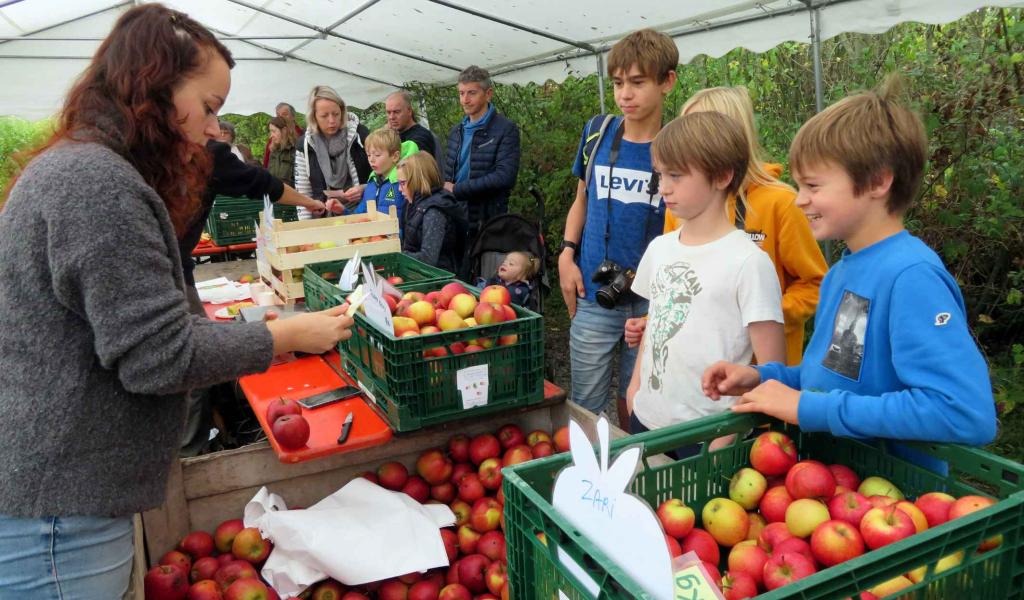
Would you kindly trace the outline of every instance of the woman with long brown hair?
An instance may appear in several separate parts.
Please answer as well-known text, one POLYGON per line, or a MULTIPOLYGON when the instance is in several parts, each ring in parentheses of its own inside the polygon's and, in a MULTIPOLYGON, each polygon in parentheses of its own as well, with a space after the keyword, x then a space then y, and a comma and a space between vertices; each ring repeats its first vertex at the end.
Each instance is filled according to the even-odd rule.
POLYGON ((288 185, 295 187, 295 155, 297 136, 293 127, 289 126, 286 120, 280 117, 273 117, 268 124, 269 132, 269 143, 268 148, 269 156, 267 168, 270 173, 288 185))
POLYGON ((324 352, 349 335, 350 320, 335 310, 261 323, 215 323, 188 313, 177 239, 197 210, 211 167, 204 144, 219 133, 216 115, 229 92, 232 55, 206 29, 182 13, 149 3, 125 11, 67 97, 53 137, 35 151, 14 183, 0 217, 0 314, 5 315, 0 337, 0 436, 5 442, 0 467, 0 598, 120 598, 127 586, 132 556, 131 514, 162 504, 169 468, 183 432, 186 390, 267 369, 273 355, 289 351, 324 352))

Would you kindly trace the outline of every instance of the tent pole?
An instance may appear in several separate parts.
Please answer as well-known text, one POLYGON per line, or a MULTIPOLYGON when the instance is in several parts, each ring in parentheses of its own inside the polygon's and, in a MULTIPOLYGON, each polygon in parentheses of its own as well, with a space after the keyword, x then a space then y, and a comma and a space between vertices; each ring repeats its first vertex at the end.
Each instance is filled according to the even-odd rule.
POLYGON ((820 14, 818 7, 811 7, 810 12, 811 46, 815 91, 815 112, 821 112, 824 107, 822 66, 821 59, 820 14))
POLYGON ((605 114, 606 112, 605 101, 605 94, 604 61, 602 53, 596 53, 597 68, 598 86, 599 97, 600 113, 605 114))

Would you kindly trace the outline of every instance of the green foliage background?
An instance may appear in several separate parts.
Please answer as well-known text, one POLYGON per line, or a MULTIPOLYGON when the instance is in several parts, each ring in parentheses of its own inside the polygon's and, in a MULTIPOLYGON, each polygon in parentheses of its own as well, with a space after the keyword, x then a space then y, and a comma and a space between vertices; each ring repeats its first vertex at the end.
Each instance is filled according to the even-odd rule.
MULTIPOLYGON (((985 9, 945 26, 903 24, 881 35, 845 34, 822 43, 825 102, 831 103, 852 91, 873 86, 892 71, 903 74, 909 99, 927 123, 932 154, 920 198, 908 215, 908 227, 939 252, 964 290, 972 326, 990 357, 1016 371, 1024 364, 1024 304, 1024 172, 1024 93, 1024 10, 985 9)), ((511 201, 512 210, 536 218, 539 211, 528 191, 534 187, 544 196, 545 236, 552 248, 559 242, 575 183, 570 171, 583 123, 599 111, 596 76, 555 83, 498 86, 495 96, 497 108, 521 126, 523 155, 518 184, 511 201)), ((720 58, 700 57, 677 69, 680 83, 665 104, 665 119, 673 117, 690 93, 710 85, 746 85, 754 98, 763 144, 771 158, 784 162, 789 142, 803 121, 814 113, 813 71, 807 44, 786 43, 759 55, 739 48, 720 58)), ((432 128, 443 139, 462 116, 454 87, 410 86, 424 105, 432 128)), ((37 139, 48 125, 0 118, 0 160, 37 139)), ((265 144, 268 114, 225 116, 236 124, 239 142, 248 144, 258 156, 265 144)), ((371 129, 384 125, 383 105, 356 111, 371 129)), ((615 105, 609 86, 605 104, 611 112, 615 105)), ((833 244, 833 260, 843 249, 833 244)))

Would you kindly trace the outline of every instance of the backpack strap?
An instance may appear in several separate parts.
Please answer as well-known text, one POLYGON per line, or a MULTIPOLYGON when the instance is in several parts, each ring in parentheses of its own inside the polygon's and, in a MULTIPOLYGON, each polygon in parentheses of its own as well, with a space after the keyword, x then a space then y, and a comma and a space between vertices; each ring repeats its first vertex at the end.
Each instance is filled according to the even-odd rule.
POLYGON ((609 125, 614 119, 613 115, 608 114, 596 116, 589 121, 587 128, 587 134, 584 142, 583 155, 583 163, 585 167, 585 174, 584 183, 588 190, 591 179, 594 166, 593 157, 602 140, 609 125), (596 133, 593 130, 598 120, 600 120, 600 125, 596 133))

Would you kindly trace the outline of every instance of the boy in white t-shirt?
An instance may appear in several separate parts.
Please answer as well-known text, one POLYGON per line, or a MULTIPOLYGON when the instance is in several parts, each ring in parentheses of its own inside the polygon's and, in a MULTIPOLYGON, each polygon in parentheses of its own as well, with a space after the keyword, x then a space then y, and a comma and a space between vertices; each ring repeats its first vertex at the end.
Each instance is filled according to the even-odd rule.
MULTIPOLYGON (((668 210, 685 224, 678 230, 652 240, 637 268, 632 290, 650 301, 649 322, 643 337, 627 395, 633 433, 669 426, 727 410, 732 402, 713 401, 704 395, 700 380, 705 368, 727 355, 734 362, 746 364, 756 355, 759 362, 784 361, 785 349, 780 286, 771 259, 730 222, 726 208, 728 196, 742 194, 740 188, 749 160, 749 148, 739 123, 722 113, 709 112, 684 115, 672 121, 656 137, 651 147, 653 165, 660 176, 660 189, 668 210)), ((698 447, 677 450, 677 459, 696 453, 698 447)), ((711 445, 713 449, 730 441, 722 438, 711 445)))

